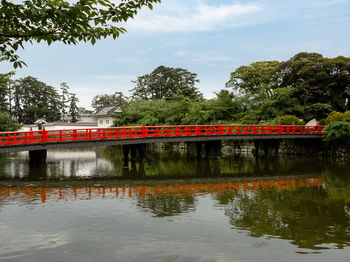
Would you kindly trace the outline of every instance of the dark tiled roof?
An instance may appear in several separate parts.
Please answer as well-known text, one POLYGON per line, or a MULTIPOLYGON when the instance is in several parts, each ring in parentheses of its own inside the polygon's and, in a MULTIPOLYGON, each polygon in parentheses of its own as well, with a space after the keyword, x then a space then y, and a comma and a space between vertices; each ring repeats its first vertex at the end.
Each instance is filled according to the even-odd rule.
POLYGON ((106 106, 94 114, 94 116, 98 117, 101 116, 113 116, 117 113, 121 112, 121 110, 119 106, 115 105, 108 105, 110 106, 106 106))

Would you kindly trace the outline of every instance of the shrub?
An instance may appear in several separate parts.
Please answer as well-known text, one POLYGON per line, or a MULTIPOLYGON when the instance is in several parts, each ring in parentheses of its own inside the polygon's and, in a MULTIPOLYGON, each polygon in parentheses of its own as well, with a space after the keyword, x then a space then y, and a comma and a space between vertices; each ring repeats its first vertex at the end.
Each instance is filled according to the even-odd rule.
POLYGON ((306 123, 304 121, 300 121, 296 116, 292 115, 285 115, 280 117, 278 122, 280 123, 278 124, 287 125, 302 125, 306 123))
POLYGON ((16 123, 14 123, 11 119, 10 115, 9 114, 0 112, 0 132, 7 131, 15 131, 20 128, 20 125, 16 123))
POLYGON ((343 121, 344 119, 344 113, 334 111, 330 113, 326 119, 326 124, 330 124, 331 122, 338 121, 343 121))
POLYGON ((313 119, 314 118, 319 119, 324 118, 328 116, 332 110, 332 106, 330 104, 322 103, 316 103, 305 107, 305 118, 309 120, 313 119))
POLYGON ((348 122, 350 122, 350 111, 346 111, 344 114, 344 116, 343 121, 348 122))
POLYGON ((350 123, 347 122, 333 121, 326 127, 325 131, 327 132, 323 137, 324 141, 328 144, 334 147, 339 146, 349 146, 350 144, 350 123))
POLYGON ((326 119, 321 119, 319 122, 320 125, 326 125, 326 119))

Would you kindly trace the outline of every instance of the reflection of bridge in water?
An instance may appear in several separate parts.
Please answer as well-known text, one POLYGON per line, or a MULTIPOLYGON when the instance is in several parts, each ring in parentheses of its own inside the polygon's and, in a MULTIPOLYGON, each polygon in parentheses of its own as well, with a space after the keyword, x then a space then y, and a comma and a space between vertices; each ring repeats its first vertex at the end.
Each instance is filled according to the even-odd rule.
POLYGON ((299 177, 301 178, 255 180, 231 182, 212 182, 208 183, 178 184, 140 185, 91 186, 87 187, 29 187, 0 187, 0 199, 15 200, 19 197, 23 197, 29 200, 38 200, 44 203, 48 201, 62 201, 89 200, 99 198, 105 199, 130 198, 139 197, 143 198, 148 197, 159 197, 172 195, 177 196, 186 195, 197 196, 211 194, 218 194, 233 193, 242 191, 271 190, 294 190, 305 187, 322 187, 322 177, 299 177))

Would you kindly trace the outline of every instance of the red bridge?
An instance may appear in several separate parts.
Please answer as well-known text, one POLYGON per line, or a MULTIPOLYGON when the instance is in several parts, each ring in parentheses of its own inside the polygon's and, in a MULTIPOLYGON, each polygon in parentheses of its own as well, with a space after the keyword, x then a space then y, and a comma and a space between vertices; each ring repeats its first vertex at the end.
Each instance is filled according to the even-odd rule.
POLYGON ((184 142, 199 141, 222 140, 241 140, 272 139, 280 139, 289 138, 293 139, 302 138, 320 138, 325 133, 324 126, 280 125, 184 125, 180 126, 147 126, 82 129, 52 130, 10 132, 0 132, 0 152, 9 152, 39 150, 44 150, 53 148, 92 147, 90 146, 143 144, 161 142, 184 142))

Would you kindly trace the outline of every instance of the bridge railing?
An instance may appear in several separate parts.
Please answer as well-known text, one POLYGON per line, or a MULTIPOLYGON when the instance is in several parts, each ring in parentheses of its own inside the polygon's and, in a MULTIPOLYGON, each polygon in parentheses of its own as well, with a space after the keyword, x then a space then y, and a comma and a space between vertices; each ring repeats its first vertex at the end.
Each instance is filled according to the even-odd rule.
POLYGON ((325 134, 324 126, 280 125, 183 125, 179 126, 146 126, 124 127, 97 128, 87 129, 44 130, 36 131, 2 132, 0 132, 0 145, 32 144, 37 143, 59 142, 70 141, 93 140, 115 139, 156 137, 197 136, 228 135, 271 135, 292 134, 296 135, 300 134, 325 134))

